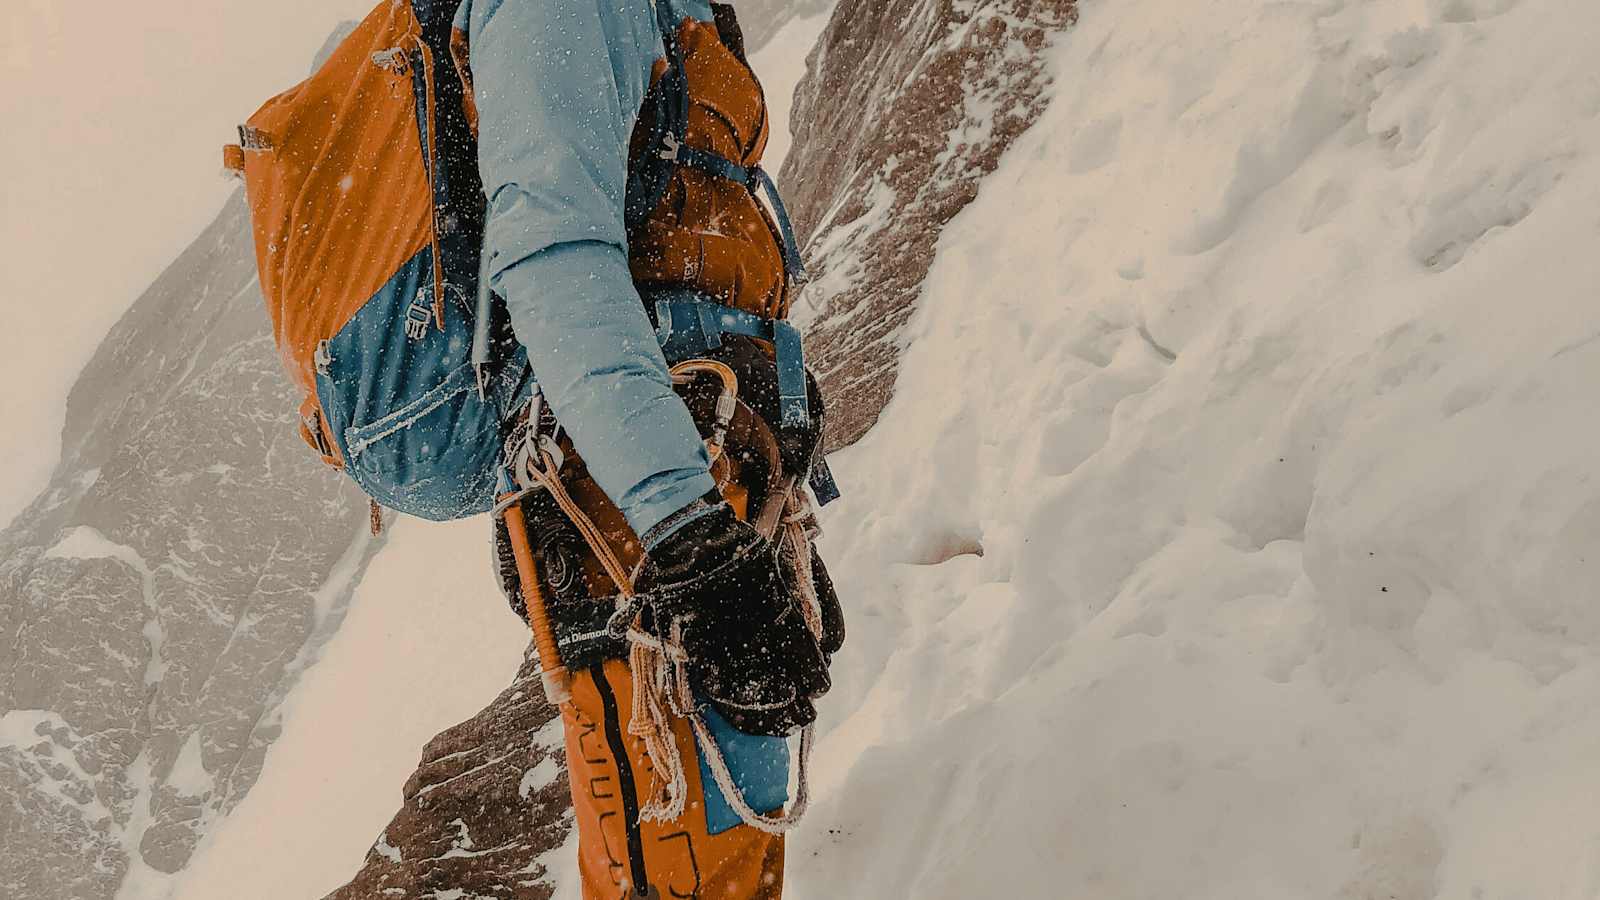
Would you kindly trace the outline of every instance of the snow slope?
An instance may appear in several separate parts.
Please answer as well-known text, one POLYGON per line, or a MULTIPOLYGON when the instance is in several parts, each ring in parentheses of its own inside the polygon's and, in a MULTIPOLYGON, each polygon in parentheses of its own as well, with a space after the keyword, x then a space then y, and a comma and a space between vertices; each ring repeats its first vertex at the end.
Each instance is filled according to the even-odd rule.
POLYGON ((807 56, 830 19, 832 6, 830 2, 826 7, 813 15, 787 21, 773 36, 769 42, 751 54, 751 64, 762 83, 772 125, 768 144, 763 159, 763 167, 775 176, 781 169, 793 142, 790 124, 796 86, 806 73, 807 56))
POLYGON ((792 897, 1451 900, 1600 897, 1600 578, 1600 433, 1593 400, 1600 381, 1599 233, 1600 8, 1580 0, 1325 0, 1294 2, 1128 0, 1084 5, 1081 24, 1053 50, 1058 86, 1053 105, 946 233, 907 347, 896 397, 873 433, 835 459, 848 498, 828 511, 826 549, 853 616, 816 764, 821 799, 792 847, 792 897))
POLYGON ((441 731, 473 715, 512 680, 528 641, 522 625, 506 607, 489 566, 487 524, 478 520, 442 525, 407 519, 398 522, 359 587, 340 630, 285 703, 282 734, 270 749, 259 781, 224 823, 214 828, 185 872, 173 884, 149 873, 126 884, 118 900, 217 900, 294 900, 321 897, 346 883, 399 805, 402 786, 417 764, 423 745, 441 731))

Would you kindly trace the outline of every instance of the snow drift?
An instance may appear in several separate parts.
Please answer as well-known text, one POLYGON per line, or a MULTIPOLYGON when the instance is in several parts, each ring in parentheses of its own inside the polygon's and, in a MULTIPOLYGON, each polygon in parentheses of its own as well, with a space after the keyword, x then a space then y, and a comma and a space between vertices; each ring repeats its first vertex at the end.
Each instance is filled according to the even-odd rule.
POLYGON ((1600 811, 1585 801, 1600 780, 1599 446, 1600 308, 1596 306, 1600 10, 1575 0, 1174 4, 1134 0, 1084 6, 1081 24, 1053 49, 1054 102, 944 235, 906 344, 896 396, 872 433, 835 463, 849 494, 827 517, 829 551, 854 614, 819 759, 824 800, 795 842, 794 897, 1341 898, 1590 898, 1600 893, 1600 811))

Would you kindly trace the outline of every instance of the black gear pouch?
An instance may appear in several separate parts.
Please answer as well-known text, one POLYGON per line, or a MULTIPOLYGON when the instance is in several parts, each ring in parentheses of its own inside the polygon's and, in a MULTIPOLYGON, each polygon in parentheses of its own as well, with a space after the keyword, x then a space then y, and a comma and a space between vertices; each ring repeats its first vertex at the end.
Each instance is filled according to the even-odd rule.
POLYGON ((842 607, 833 583, 819 552, 812 546, 812 568, 813 580, 820 609, 823 629, 820 645, 823 652, 830 657, 837 653, 843 646, 846 636, 846 628, 842 607))

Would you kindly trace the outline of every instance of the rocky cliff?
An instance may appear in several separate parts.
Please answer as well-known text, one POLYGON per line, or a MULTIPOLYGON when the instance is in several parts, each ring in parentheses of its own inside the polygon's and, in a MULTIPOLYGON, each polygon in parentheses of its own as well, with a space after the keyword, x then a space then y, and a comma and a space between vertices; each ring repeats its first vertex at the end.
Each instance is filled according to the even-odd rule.
POLYGON ((0 788, 0 896, 41 900, 110 898, 131 869, 181 870, 208 824, 225 815, 252 785, 276 732, 278 703, 334 627, 370 545, 366 506, 306 452, 294 429, 291 401, 269 335, 256 282, 242 195, 235 197, 194 245, 142 296, 110 334, 70 394, 61 462, 46 490, 0 540, 0 788))
POLYGON ((420 765, 402 789, 403 805, 368 854, 355 878, 325 900, 398 900, 455 896, 499 900, 549 900, 556 886, 551 870, 540 858, 563 847, 571 827, 569 786, 564 774, 561 730, 556 710, 545 701, 535 660, 531 653, 513 683, 479 715, 439 735, 425 747, 420 765))
POLYGON ((830 446, 853 443, 871 427, 893 392, 902 329, 913 311, 944 226, 976 197, 980 180, 994 170, 1002 153, 1043 113, 1050 80, 1042 50, 1077 18, 1076 0, 841 0, 808 63, 808 73, 797 93, 792 121, 795 142, 782 173, 815 280, 804 296, 811 318, 808 349, 830 400, 830 446))

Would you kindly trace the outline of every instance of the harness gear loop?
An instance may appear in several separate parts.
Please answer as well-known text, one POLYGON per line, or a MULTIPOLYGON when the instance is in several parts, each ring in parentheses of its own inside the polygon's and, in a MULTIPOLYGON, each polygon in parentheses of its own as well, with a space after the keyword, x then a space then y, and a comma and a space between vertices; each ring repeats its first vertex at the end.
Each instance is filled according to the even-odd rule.
POLYGON ((721 347, 725 336, 746 336, 768 341, 774 348, 778 379, 781 428, 805 428, 811 420, 802 334, 792 323, 720 305, 693 291, 669 290, 651 292, 657 338, 668 358, 687 358, 708 353, 721 347))

